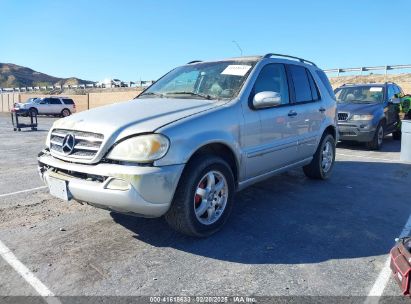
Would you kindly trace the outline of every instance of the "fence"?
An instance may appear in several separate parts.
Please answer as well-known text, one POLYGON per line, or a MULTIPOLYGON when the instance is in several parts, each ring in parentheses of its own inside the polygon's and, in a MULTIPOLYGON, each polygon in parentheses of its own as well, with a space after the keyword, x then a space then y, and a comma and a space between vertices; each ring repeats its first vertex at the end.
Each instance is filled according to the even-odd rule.
POLYGON ((411 69, 411 64, 409 65, 389 65, 383 66, 365 67, 349 68, 345 68, 327 69, 323 71, 328 74, 335 73, 333 74, 337 73, 337 77, 340 76, 340 73, 355 72, 359 72, 362 76, 362 72, 369 71, 384 71, 384 74, 387 75, 388 71, 392 70, 407 69, 411 69))
MULTIPOLYGON (((90 93, 83 95, 63 95, 66 97, 73 99, 76 105, 76 109, 78 112, 114 103, 124 101, 130 100, 137 96, 142 90, 138 88, 132 91, 116 92, 90 93)), ((26 101, 29 98, 36 97, 34 98, 50 97, 51 95, 34 94, 26 93, 4 93, 0 95, 0 112, 9 112, 12 107, 13 107, 14 103, 26 101)))
POLYGON ((24 92, 31 92, 52 91, 70 89, 81 89, 85 90, 94 88, 107 89, 122 87, 131 88, 142 89, 152 84, 155 81, 138 81, 134 82, 130 81, 131 82, 122 82, 122 84, 109 84, 105 83, 101 84, 94 83, 90 84, 66 85, 41 86, 16 87, 10 88, 0 88, 0 93, 24 92))

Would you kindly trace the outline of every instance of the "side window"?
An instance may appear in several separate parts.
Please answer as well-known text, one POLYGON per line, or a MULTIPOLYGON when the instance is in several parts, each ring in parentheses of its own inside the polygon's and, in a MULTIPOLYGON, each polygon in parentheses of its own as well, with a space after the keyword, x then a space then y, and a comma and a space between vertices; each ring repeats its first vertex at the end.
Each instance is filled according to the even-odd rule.
POLYGON ((325 87, 330 95, 335 101, 335 93, 334 95, 333 89, 327 76, 322 70, 317 70, 316 72, 320 79, 322 83, 325 87))
POLYGON ((387 100, 391 100, 393 97, 395 93, 394 86, 392 85, 388 85, 387 94, 387 100))
POLYGON ((281 98, 281 104, 289 104, 289 98, 288 85, 285 68, 283 64, 269 64, 264 66, 255 82, 252 97, 253 97, 258 93, 266 91, 276 92, 280 94, 281 98))
POLYGON ((50 100, 50 104, 55 105, 61 105, 61 103, 59 99, 55 98, 51 98, 50 100))
POLYGON ((50 98, 45 98, 39 102, 41 103, 39 104, 49 104, 50 102, 50 98))
POLYGON ((310 81, 306 70, 307 69, 302 66, 293 65, 289 65, 290 73, 294 84, 295 96, 296 102, 306 102, 313 101, 314 99, 312 95, 310 81))

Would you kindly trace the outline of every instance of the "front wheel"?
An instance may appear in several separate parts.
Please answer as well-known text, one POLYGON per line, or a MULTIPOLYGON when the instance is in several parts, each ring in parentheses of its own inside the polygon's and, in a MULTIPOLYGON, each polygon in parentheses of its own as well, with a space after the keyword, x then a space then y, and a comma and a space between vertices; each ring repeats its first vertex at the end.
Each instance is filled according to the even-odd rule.
POLYGON ((312 179, 320 179, 324 180, 330 177, 334 166, 335 160, 335 150, 336 152, 335 144, 335 140, 333 136, 329 134, 324 134, 310 164, 303 167, 303 170, 306 176, 312 179))
POLYGON ((381 122, 380 122, 375 131, 373 139, 369 142, 366 143, 367 148, 371 149, 372 150, 380 150, 383 144, 384 134, 385 130, 384 129, 384 124, 381 122))
POLYGON ((28 115, 33 116, 37 116, 38 114, 38 110, 35 108, 30 108, 28 114, 28 115))
POLYGON ((164 217, 171 227, 180 232, 187 235, 201 237, 206 237, 220 230, 228 218, 232 208, 234 191, 235 190, 233 173, 229 165, 221 157, 210 155, 201 155, 190 161, 183 173, 178 186, 171 207, 164 217))

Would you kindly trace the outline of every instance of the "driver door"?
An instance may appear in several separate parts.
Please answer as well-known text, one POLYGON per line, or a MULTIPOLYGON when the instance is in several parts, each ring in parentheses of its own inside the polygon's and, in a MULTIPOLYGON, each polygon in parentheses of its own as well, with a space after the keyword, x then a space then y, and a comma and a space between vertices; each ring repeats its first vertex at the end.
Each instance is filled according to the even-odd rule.
POLYGON ((397 92, 394 86, 390 84, 387 89, 387 98, 384 105, 384 111, 387 123, 386 126, 386 131, 388 131, 393 130, 396 126, 398 119, 398 112, 399 108, 397 104, 392 103, 392 100, 397 92))
POLYGON ((40 100, 36 107, 38 111, 38 114, 48 114, 48 110, 50 101, 50 98, 45 98, 41 100, 40 100))
POLYGON ((290 103, 288 83, 285 68, 283 64, 268 64, 262 68, 251 93, 249 103, 252 108, 254 96, 261 92, 277 92, 281 97, 281 104, 267 108, 253 109, 259 116, 261 127, 260 134, 254 134, 259 137, 259 144, 247 153, 247 175, 251 177, 257 176, 278 169, 295 162, 298 155, 297 147, 298 141, 298 133, 293 122, 296 118, 293 111, 293 108, 290 103))

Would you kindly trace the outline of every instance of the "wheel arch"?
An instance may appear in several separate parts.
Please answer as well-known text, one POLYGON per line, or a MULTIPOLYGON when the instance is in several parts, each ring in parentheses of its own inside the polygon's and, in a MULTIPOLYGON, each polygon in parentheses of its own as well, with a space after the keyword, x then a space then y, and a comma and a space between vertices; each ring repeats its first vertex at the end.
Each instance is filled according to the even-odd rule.
POLYGON ((224 159, 228 164, 232 170, 236 186, 238 184, 239 174, 239 162, 232 148, 228 145, 224 143, 220 142, 210 142, 199 147, 191 154, 187 162, 187 165, 194 158, 203 155, 213 155, 218 156, 224 159))
POLYGON ((337 141, 337 131, 335 126, 334 125, 330 125, 328 126, 324 129, 323 135, 324 134, 329 134, 333 136, 336 141, 337 141))

